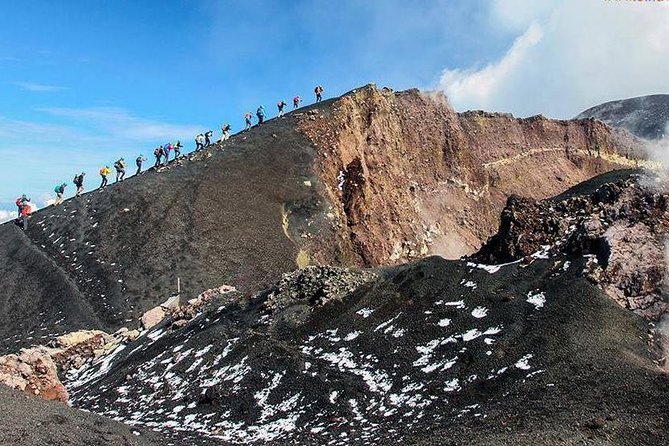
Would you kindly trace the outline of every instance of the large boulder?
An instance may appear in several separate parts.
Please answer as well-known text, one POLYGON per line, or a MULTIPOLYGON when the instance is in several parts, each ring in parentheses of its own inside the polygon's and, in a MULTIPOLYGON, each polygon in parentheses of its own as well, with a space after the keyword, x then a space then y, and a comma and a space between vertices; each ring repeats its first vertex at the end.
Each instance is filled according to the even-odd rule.
POLYGON ((54 400, 68 403, 68 392, 58 378, 56 364, 51 356, 52 350, 45 347, 33 347, 35 348, 24 349, 18 354, 11 354, 0 357, 0 382, 12 388, 49 400, 54 400))
POLYGON ((153 327, 159 323, 164 319, 166 315, 166 311, 160 306, 158 306, 148 311, 142 315, 141 320, 142 325, 145 329, 149 329, 153 327))

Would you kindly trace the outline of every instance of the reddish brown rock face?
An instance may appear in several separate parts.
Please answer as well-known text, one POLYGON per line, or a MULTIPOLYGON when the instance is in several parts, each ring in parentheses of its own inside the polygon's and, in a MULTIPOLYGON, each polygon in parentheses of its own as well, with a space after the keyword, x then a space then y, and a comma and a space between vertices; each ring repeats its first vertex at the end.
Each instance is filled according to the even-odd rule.
POLYGON ((8 386, 47 400, 54 400, 68 403, 68 395, 67 391, 57 376, 57 367, 50 355, 49 349, 42 347, 36 347, 22 350, 18 355, 12 354, 0 357, 0 382, 8 386))
MULTIPOLYGON (((398 93, 369 86, 341 98, 330 109, 312 110, 304 114, 299 125, 318 147, 317 170, 333 205, 332 213, 333 224, 339 228, 340 244, 359 265, 377 265, 401 262, 429 254, 438 254, 451 259, 473 253, 497 228, 500 213, 508 196, 514 193, 536 199, 548 198, 599 173, 636 164, 641 145, 635 139, 594 120, 557 121, 539 117, 516 119, 510 115, 479 112, 455 113, 443 96, 425 94, 415 90, 398 93)), ((326 262, 330 255, 322 250, 313 256, 326 262)), ((318 247, 310 246, 310 251, 318 251, 318 247)))

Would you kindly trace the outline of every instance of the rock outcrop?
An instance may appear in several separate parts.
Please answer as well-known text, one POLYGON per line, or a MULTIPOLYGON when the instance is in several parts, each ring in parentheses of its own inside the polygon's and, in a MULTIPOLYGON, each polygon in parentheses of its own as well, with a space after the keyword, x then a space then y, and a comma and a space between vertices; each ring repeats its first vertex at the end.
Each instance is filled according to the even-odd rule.
MULTIPOLYGON (((299 127, 311 138, 318 149, 318 171, 333 206, 330 214, 345 252, 353 253, 358 264, 368 266, 398 263, 432 254, 455 258, 474 252, 496 229, 501 211, 508 196, 516 192, 537 199, 547 198, 599 173, 643 162, 640 142, 624 132, 614 130, 595 120, 556 121, 539 116, 519 120, 508 114, 477 112, 455 113, 443 95, 422 93, 416 90, 397 93, 367 86, 342 97, 328 109, 314 109, 304 114, 299 127)), ((328 258, 315 254, 316 259, 326 263, 328 258)), ((316 250, 307 240, 307 251, 316 250)))
MULTIPOLYGON (((586 193, 568 193, 554 200, 539 201, 513 196, 508 199, 498 233, 489 240, 475 258, 483 263, 504 263, 525 258, 537 252, 577 254, 593 256, 587 271, 591 280, 598 284, 620 305, 646 317, 657 320, 667 309, 667 298, 664 290, 666 273, 666 240, 669 233, 669 190, 665 181, 657 181, 657 177, 640 173, 621 174, 603 177, 611 180, 586 193)), ((592 182, 602 183, 601 177, 592 182)))
POLYGON ((52 358, 50 350, 44 347, 35 347, 21 350, 20 354, 11 354, 0 357, 0 383, 46 400, 53 400, 68 403, 68 393, 58 377, 56 364, 52 358))

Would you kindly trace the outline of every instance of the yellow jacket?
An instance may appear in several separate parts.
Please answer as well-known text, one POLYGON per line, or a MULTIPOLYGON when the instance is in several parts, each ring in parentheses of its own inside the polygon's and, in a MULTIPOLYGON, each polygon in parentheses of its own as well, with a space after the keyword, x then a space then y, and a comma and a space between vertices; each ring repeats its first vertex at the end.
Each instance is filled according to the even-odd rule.
POLYGON ((99 172, 101 176, 106 176, 110 174, 111 172, 111 170, 107 167, 102 167, 104 168, 100 169, 100 172, 99 172))

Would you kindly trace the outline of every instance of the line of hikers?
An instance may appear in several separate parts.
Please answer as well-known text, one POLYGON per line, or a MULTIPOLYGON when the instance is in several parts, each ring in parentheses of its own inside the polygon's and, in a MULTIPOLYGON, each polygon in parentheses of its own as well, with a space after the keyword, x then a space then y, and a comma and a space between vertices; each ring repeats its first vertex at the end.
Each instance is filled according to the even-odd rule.
MULTIPOLYGON (((154 149, 155 162, 153 167, 158 168, 162 166, 167 166, 170 161, 170 153, 174 153, 172 161, 177 161, 181 157, 182 143, 178 140, 175 144, 169 143, 159 146, 154 149)), ((32 209, 30 205, 30 199, 24 194, 15 201, 18 207, 18 217, 16 223, 24 229, 27 229, 27 221, 32 209)), ((199 151, 212 145, 213 132, 211 130, 198 134, 194 139, 196 144, 195 151, 199 151)), ((125 179, 126 163, 123 157, 112 164, 116 172, 116 182, 121 182, 125 179)), ((85 171, 74 176, 73 183, 76 187, 75 197, 79 197, 84 191, 85 171)), ((56 199, 52 205, 56 206, 64 201, 64 195, 67 184, 63 183, 55 186, 56 199)), ((100 189, 104 190, 108 184, 108 177, 112 172, 109 166, 103 166, 99 172, 101 179, 100 189)), ((227 141, 230 137, 231 127, 227 122, 221 128, 222 135, 219 142, 227 141)), ((258 125, 264 124, 266 115, 264 107, 262 105, 257 108, 256 114, 258 125)), ((143 164, 147 159, 141 154, 135 160, 137 168, 135 175, 141 175, 143 164)), ((287 103, 283 99, 277 103, 279 119, 284 116, 287 103)), ((319 85, 314 88, 316 103, 322 102, 323 87, 319 85)), ((250 129, 253 125, 251 112, 247 112, 245 116, 246 130, 250 129)), ((293 109, 298 109, 302 101, 299 95, 293 98, 293 109)))

